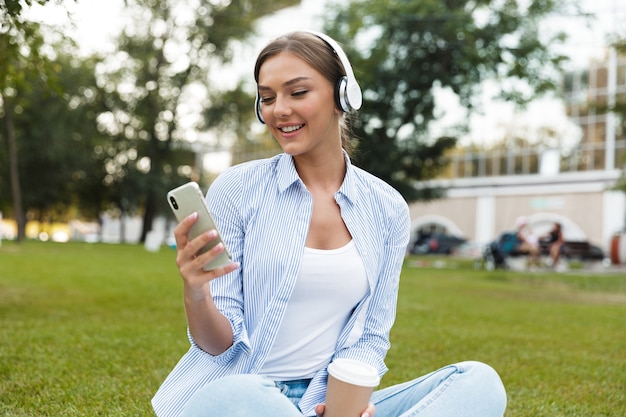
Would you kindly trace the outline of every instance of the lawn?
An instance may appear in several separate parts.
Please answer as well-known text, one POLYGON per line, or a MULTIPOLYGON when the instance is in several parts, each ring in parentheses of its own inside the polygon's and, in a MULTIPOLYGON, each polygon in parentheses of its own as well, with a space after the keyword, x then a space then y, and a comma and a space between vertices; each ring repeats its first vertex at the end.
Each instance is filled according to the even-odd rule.
MULTIPOLYGON (((151 416, 150 398, 176 362, 188 348, 178 275, 174 263, 174 251, 165 247, 158 253, 149 253, 140 246, 71 243, 63 244, 26 242, 19 245, 4 241, 0 250, 0 416, 151 416)), ((625 417, 626 411, 626 275, 585 275, 581 270, 568 274, 552 274, 473 270, 470 265, 456 264, 456 268, 415 267, 415 262, 407 262, 401 283, 397 323, 392 332, 392 345, 387 362, 391 369, 382 382, 383 386, 407 380, 449 363, 469 359, 485 361, 500 371, 510 397, 506 417, 625 417)))

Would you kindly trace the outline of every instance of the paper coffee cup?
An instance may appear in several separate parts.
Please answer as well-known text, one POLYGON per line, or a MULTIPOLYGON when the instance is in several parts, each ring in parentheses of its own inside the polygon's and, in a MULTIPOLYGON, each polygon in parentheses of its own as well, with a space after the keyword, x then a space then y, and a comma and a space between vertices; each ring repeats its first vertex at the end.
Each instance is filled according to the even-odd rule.
POLYGON ((326 403, 324 417, 359 417, 368 406, 373 389, 381 382, 377 370, 373 366, 351 359, 340 358, 333 361, 328 367, 329 374, 326 397, 326 403))

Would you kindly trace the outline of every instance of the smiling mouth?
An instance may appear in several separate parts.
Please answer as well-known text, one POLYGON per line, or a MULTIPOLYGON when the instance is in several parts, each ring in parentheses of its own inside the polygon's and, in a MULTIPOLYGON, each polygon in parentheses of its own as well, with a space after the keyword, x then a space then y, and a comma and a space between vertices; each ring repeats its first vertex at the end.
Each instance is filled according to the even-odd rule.
POLYGON ((300 125, 292 126, 288 126, 279 128, 282 132, 286 133, 290 133, 296 131, 300 129, 305 125, 302 124, 300 125))

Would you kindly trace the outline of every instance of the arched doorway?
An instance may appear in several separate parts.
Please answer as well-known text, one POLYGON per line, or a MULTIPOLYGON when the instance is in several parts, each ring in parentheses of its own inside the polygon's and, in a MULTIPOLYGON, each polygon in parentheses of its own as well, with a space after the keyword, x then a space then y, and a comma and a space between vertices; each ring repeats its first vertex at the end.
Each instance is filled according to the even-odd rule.
POLYGON ((458 226, 452 221, 446 217, 435 215, 426 215, 413 220, 411 226, 411 240, 409 244, 409 252, 415 254, 426 254, 430 253, 449 254, 453 252, 457 246, 466 241, 466 239, 458 226))

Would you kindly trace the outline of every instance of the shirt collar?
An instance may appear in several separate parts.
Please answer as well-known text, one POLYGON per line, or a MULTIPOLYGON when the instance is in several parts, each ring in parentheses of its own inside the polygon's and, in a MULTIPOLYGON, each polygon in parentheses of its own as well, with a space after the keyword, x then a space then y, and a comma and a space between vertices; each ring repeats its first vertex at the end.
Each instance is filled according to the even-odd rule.
POLYGON ((351 160, 345 150, 343 152, 346 163, 346 174, 343 182, 338 192, 344 195, 351 203, 355 202, 357 198, 356 185, 356 171, 355 167, 351 164, 351 160))
MULTIPOLYGON (((277 166, 278 187, 280 192, 283 192, 296 182, 302 182, 297 173, 292 156, 284 153, 278 155, 277 166)), ((355 168, 351 163, 350 159, 345 150, 343 152, 346 163, 346 174, 343 182, 338 192, 344 195, 349 201, 354 202, 357 195, 355 187, 355 168)))
POLYGON ((277 164, 276 169, 279 192, 283 192, 289 188, 293 183, 301 181, 296 171, 292 156, 284 153, 282 153, 277 156, 277 164))

